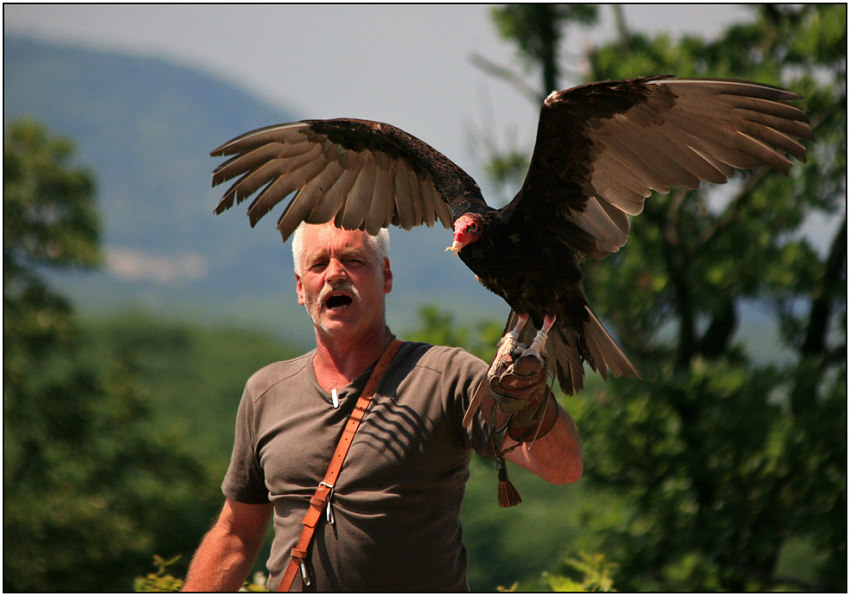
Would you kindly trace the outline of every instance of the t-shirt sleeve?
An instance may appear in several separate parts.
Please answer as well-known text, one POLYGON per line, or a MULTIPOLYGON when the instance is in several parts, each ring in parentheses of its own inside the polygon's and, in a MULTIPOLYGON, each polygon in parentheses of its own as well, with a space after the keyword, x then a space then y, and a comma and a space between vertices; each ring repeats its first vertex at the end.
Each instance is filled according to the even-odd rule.
POLYGON ((259 461, 256 446, 255 408, 256 404, 250 388, 250 379, 243 394, 237 413, 234 444, 229 467, 222 484, 222 491, 228 499, 250 504, 260 504, 269 502, 268 493, 262 468, 259 461))
POLYGON ((485 362, 463 350, 459 350, 451 352, 449 365, 447 369, 453 371, 447 377, 452 386, 454 398, 450 407, 451 416, 456 422, 457 428, 463 439, 465 444, 469 445, 480 455, 494 455, 489 429, 480 410, 476 413, 469 427, 463 428, 462 422, 466 411, 480 383, 484 381, 488 367, 485 362))

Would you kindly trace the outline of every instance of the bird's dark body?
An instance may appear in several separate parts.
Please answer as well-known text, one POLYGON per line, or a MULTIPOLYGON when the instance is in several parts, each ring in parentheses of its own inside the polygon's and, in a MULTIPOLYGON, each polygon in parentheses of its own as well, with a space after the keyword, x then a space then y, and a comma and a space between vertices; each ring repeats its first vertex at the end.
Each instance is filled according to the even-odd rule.
POLYGON ((580 261, 602 258, 624 246, 629 234, 629 217, 638 215, 651 191, 666 192, 675 187, 697 188, 701 181, 724 183, 735 170, 768 166, 785 173, 792 167, 786 153, 805 161, 805 147, 797 140, 811 138, 811 130, 802 110, 789 102, 802 99, 792 92, 754 82, 660 77, 594 83, 551 94, 542 105, 535 146, 524 183, 514 199, 500 210, 487 205, 477 184, 463 169, 423 141, 389 124, 357 119, 310 120, 273 126, 243 134, 213 151, 213 155, 234 155, 213 172, 213 185, 240 175, 216 208, 217 214, 261 190, 248 209, 251 226, 295 190, 277 224, 285 241, 302 221, 312 223, 335 222, 339 227, 364 229, 374 234, 382 227, 442 224, 450 229, 465 213, 479 214, 484 220, 481 236, 459 249, 459 256, 485 287, 502 297, 512 309, 507 326, 526 313, 532 321, 519 340, 525 342, 546 316, 557 317, 545 347, 563 389, 569 393, 582 389, 585 362, 603 375, 638 376, 637 371, 588 307, 581 285, 580 261))
POLYGON ((481 238, 460 251, 459 257, 475 274, 481 284, 505 300, 514 312, 529 314, 536 328, 541 328, 546 313, 556 315, 560 324, 575 323, 585 320, 584 309, 586 300, 581 287, 582 273, 575 258, 565 260, 563 247, 553 246, 548 242, 539 242, 521 232, 522 226, 503 225, 498 210, 492 210, 484 215, 485 227, 481 238), (520 230, 514 233, 506 233, 509 229, 520 230), (500 259, 493 259, 491 255, 500 255, 500 259))

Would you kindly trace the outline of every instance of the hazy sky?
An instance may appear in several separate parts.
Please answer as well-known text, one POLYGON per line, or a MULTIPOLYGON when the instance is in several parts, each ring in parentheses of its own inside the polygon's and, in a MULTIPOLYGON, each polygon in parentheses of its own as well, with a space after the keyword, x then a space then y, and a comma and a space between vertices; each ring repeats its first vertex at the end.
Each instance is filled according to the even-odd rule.
MULTIPOLYGON (((521 67, 511 46, 499 40, 490 19, 491 5, 369 5, 99 4, 5 4, 4 9, 4 32, 30 32, 40 37, 165 57, 206 71, 241 86, 298 118, 359 117, 390 122, 427 141, 477 177, 481 175, 474 162, 484 155, 473 150, 469 140, 471 130, 483 131, 502 148, 516 144, 530 148, 534 138, 538 107, 520 95, 513 87, 483 72, 470 61, 473 52, 520 71, 521 67)), ((633 29, 712 34, 733 22, 749 18, 749 11, 739 5, 640 5, 625 5, 626 18, 633 29)), ((572 31, 565 63, 578 71, 580 52, 592 35, 610 38, 613 32, 611 8, 602 6, 602 29, 572 31)))

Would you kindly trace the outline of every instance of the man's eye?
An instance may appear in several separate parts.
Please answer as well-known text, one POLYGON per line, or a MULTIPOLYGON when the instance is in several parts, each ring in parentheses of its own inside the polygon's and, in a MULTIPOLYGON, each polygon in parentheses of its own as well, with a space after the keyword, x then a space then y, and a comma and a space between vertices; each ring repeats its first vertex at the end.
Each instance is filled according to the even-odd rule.
POLYGON ((367 258, 360 255, 353 254, 346 256, 342 259, 344 266, 361 266, 367 262, 367 258))

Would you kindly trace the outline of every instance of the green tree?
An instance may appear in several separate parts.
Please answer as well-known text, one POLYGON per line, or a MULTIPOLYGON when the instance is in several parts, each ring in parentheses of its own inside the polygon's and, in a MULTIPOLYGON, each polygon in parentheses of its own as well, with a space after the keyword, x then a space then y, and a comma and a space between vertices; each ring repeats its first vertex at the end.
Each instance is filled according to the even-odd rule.
POLYGON ((630 31, 619 13, 619 40, 589 51, 590 80, 617 79, 649 74, 743 78, 784 86, 801 93, 816 136, 806 166, 796 165, 788 178, 763 170, 737 175, 728 186, 649 197, 644 213, 634 221, 630 242, 619 254, 585 266, 589 299, 645 373, 643 381, 615 381, 593 394, 582 422, 587 475, 596 485, 617 488, 635 504, 615 520, 587 519, 607 535, 602 551, 619 564, 618 588, 628 590, 760 590, 780 588, 846 590, 846 275, 846 8, 842 5, 757 5, 751 22, 732 26, 715 40, 644 35, 630 31), (772 354, 751 354, 741 316, 743 310, 769 318, 777 333, 772 354), (806 225, 817 219, 828 222, 826 242, 806 232, 806 225), (788 561, 791 552, 802 553, 800 562, 788 561))
POLYGON ((94 201, 94 182, 90 173, 71 164, 73 148, 69 141, 51 137, 35 122, 15 122, 5 132, 4 169, 4 589, 12 591, 118 591, 130 589, 134 575, 147 566, 151 552, 189 547, 198 538, 179 535, 177 520, 187 515, 187 502, 197 511, 196 486, 202 482, 203 471, 194 461, 182 455, 174 439, 148 423, 147 401, 135 383, 132 361, 97 358, 85 334, 80 331, 68 302, 43 280, 44 271, 94 267, 100 260, 98 222, 94 201))

